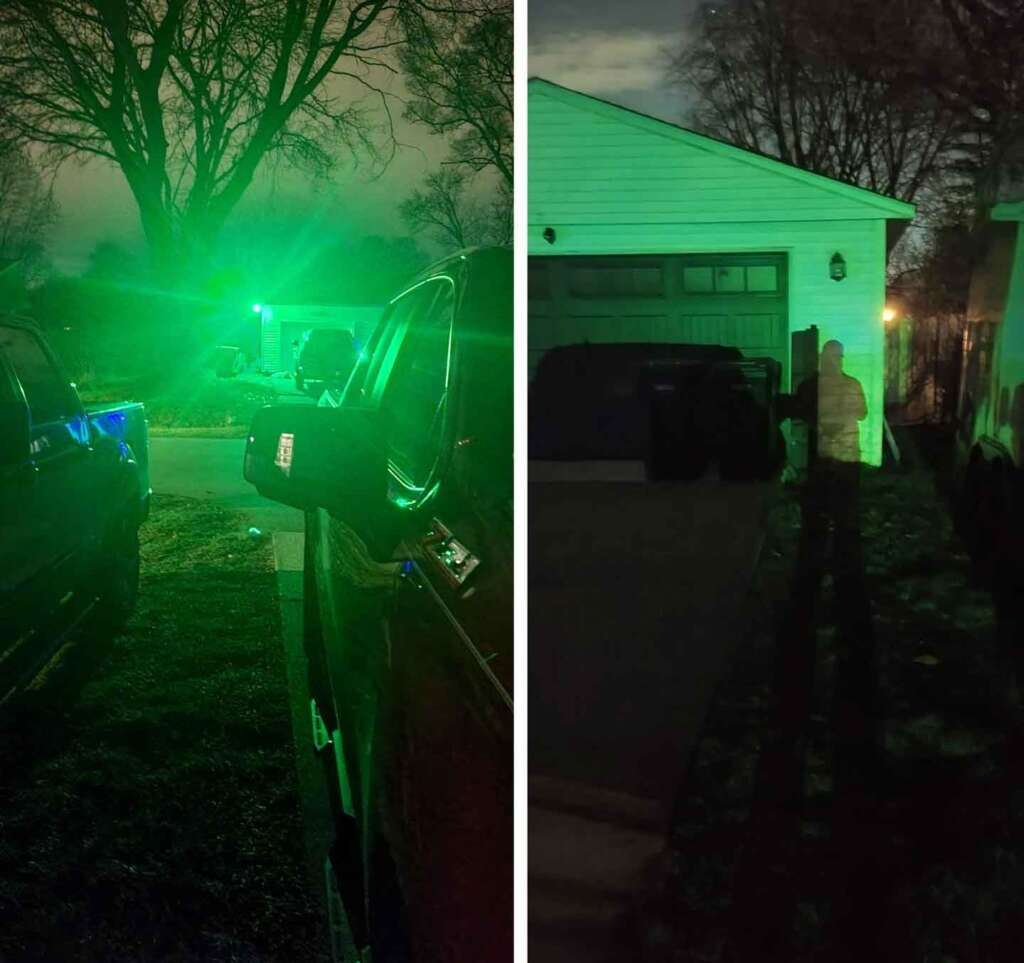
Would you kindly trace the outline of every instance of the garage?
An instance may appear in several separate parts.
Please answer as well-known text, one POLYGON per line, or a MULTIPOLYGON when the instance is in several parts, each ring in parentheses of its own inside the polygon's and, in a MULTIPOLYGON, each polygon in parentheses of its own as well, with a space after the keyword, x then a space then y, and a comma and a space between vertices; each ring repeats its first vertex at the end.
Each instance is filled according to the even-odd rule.
POLYGON ((542 356, 553 347, 578 343, 639 342, 736 346, 747 358, 770 357, 781 363, 783 390, 791 390, 816 369, 816 346, 835 338, 844 344, 846 372, 861 381, 870 411, 860 428, 862 460, 880 465, 883 439, 885 270, 887 255, 914 214, 914 206, 743 149, 534 77, 529 83, 528 288, 528 339, 531 376, 542 356))
POLYGON ((537 337, 530 342, 531 355, 538 357, 551 347, 588 340, 597 342, 620 341, 736 345, 749 357, 772 357, 784 367, 787 363, 786 262, 785 254, 741 255, 661 255, 649 256, 531 257, 529 268, 529 311, 537 337))
POLYGON ((383 306, 375 305, 270 304, 262 303, 253 306, 253 311, 259 315, 260 331, 260 370, 268 374, 279 371, 294 372, 298 347, 307 331, 317 329, 345 330, 352 333, 358 344, 365 344, 383 312, 383 306))

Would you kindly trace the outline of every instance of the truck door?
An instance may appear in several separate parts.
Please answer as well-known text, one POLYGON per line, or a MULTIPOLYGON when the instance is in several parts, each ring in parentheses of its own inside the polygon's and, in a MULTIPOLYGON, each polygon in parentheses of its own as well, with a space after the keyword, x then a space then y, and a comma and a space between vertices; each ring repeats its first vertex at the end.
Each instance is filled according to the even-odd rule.
POLYGON ((431 497, 438 470, 456 442, 453 382, 457 368, 451 344, 456 290, 449 279, 427 283, 411 295, 419 299, 380 397, 381 407, 390 418, 389 445, 395 503, 409 502, 414 521, 398 551, 406 561, 389 622, 390 684, 382 695, 382 778, 390 781, 391 822, 401 837, 399 858, 413 945, 423 949, 422 960, 485 961, 510 958, 512 942, 512 651, 495 649, 498 639, 512 643, 512 505, 484 499, 446 481, 438 497, 431 497))
POLYGON ((97 492, 91 490, 87 461, 91 453, 87 420, 38 335, 25 327, 0 328, 0 344, 27 401, 31 425, 29 460, 18 500, 25 515, 19 524, 29 525, 31 549, 24 570, 28 580, 16 591, 30 594, 37 619, 42 617, 76 587, 81 577, 88 535, 94 534, 97 492))
MULTIPOLYGON (((31 506, 35 491, 33 470, 27 446, 23 452, 4 452, 0 462, 0 661, 5 657, 8 645, 13 644, 27 628, 27 619, 32 607, 25 593, 32 579, 42 568, 44 556, 33 526, 31 506)), ((0 327, 0 406, 24 407, 24 399, 6 363, 2 343, 7 330, 0 327)))

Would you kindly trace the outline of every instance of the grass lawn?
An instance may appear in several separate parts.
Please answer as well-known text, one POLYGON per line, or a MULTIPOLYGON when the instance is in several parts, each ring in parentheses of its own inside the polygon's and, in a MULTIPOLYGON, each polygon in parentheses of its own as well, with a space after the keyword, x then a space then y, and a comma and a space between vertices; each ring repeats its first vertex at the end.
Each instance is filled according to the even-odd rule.
POLYGON ((18 718, 7 721, 0 751, 0 960, 153 961, 314 961, 323 960, 319 913, 306 888, 303 840, 271 546, 248 538, 243 517, 188 498, 159 497, 142 532, 142 587, 139 607, 124 633, 112 638, 85 631, 62 651, 23 701, 18 718))
POLYGON ((189 377, 179 377, 173 383, 156 385, 131 378, 80 386, 80 392, 86 404, 128 400, 144 401, 150 430, 154 434, 172 434, 211 437, 241 437, 245 435, 255 411, 262 406, 274 403, 276 396, 269 386, 217 377, 210 371, 198 370, 189 377))
MULTIPOLYGON (((990 595, 973 581, 970 563, 928 472, 897 473, 868 470, 864 479, 862 528, 879 659, 879 686, 885 733, 885 771, 882 786, 859 814, 860 853, 837 851, 833 833, 838 801, 833 792, 832 699, 838 648, 830 616, 828 579, 818 633, 815 698, 809 733, 799 835, 787 851, 786 865, 767 868, 764 875, 792 893, 788 959, 795 963, 843 960, 832 925, 835 893, 842 891, 844 859, 868 859, 875 907, 860 923, 880 934, 886 960, 945 963, 1019 959, 1024 937, 1024 787, 1007 778, 1005 726, 997 709, 1007 668, 994 645, 994 613, 990 595)), ((657 959, 689 962, 724 960, 738 920, 732 914, 736 869, 749 842, 749 818, 759 756, 768 733, 773 696, 774 625, 789 587, 801 517, 794 492, 782 489, 772 509, 756 591, 759 616, 750 638, 741 641, 731 672, 721 686, 694 757, 675 821, 672 868, 664 891, 650 904, 645 933, 657 959)))

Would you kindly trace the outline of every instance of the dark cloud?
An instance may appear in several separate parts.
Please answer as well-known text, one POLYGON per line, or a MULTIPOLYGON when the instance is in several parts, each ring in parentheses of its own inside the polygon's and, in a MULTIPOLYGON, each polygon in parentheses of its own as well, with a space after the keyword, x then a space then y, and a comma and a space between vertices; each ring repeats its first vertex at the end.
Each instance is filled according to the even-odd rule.
POLYGON ((528 7, 529 13, 528 28, 530 45, 545 40, 553 34, 596 31, 609 34, 619 31, 669 32, 681 30, 689 19, 696 0, 578 0, 529 0, 528 7))
POLYGON ((682 43, 695 0, 615 2, 599 0, 529 0, 529 73, 675 123, 682 120, 685 110, 679 91, 668 85, 665 75, 668 58, 682 43))

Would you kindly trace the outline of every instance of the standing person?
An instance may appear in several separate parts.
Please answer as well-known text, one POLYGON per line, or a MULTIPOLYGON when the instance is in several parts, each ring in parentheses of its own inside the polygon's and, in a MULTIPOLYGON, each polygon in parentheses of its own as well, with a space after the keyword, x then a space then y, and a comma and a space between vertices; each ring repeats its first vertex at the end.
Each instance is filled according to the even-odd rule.
POLYGON ((860 461, 859 424, 868 415, 864 393, 859 381, 843 372, 843 345, 832 339, 822 347, 819 372, 798 387, 793 415, 808 421, 808 478, 803 492, 801 537, 790 614, 791 641, 782 640, 782 649, 793 645, 788 654, 800 692, 790 691, 789 720, 802 727, 809 709, 813 684, 817 616, 821 584, 828 559, 829 527, 832 531, 831 569, 834 581, 839 652, 833 710, 834 764, 833 840, 835 863, 832 917, 833 939, 849 955, 843 959, 877 958, 881 950, 865 921, 878 914, 879 888, 870 854, 876 844, 873 793, 878 785, 881 737, 879 733, 875 676, 875 643, 864 569, 859 516, 860 461))
POLYGON ((860 457, 859 424, 867 415, 865 396, 859 381, 843 371, 843 347, 840 341, 830 340, 822 347, 819 372, 798 386, 793 414, 808 424, 808 476, 804 493, 800 551, 796 570, 800 593, 812 604, 824 572, 829 524, 833 526, 833 571, 842 621, 862 619, 867 613, 864 606, 863 569, 859 517, 860 457))
MULTIPOLYGON (((874 744, 872 664, 873 645, 860 546, 858 499, 860 467, 859 424, 868 414, 861 383, 843 372, 843 345, 834 339, 822 347, 818 373, 805 380, 788 401, 788 416, 806 422, 808 431, 808 476, 800 496, 802 519, 797 561, 790 595, 776 630, 776 715, 760 756, 750 820, 750 838, 737 875, 735 906, 737 959, 788 960, 791 956, 789 941, 797 897, 790 861, 799 846, 809 716, 812 709, 821 588, 828 558, 829 529, 833 531, 831 554, 843 655, 840 666, 835 710, 837 787, 848 787, 870 762, 874 744)), ((837 925, 848 944, 865 950, 853 922, 865 907, 862 867, 845 857, 857 848, 848 846, 860 807, 859 801, 837 789, 836 837, 842 840, 843 870, 834 876, 850 886, 850 894, 837 893, 837 925)), ((865 952, 861 959, 880 958, 877 952, 865 952)))

